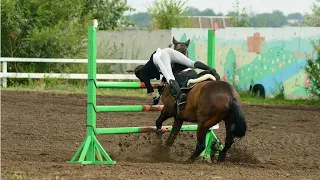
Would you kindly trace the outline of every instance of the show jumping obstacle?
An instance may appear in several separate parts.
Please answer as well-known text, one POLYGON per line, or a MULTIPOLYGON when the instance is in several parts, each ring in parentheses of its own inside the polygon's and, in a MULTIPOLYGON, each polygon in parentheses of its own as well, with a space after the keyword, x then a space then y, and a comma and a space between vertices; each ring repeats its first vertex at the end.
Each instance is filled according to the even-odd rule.
MULTIPOLYGON (((162 111, 163 106, 159 105, 155 106, 145 105, 135 105, 113 106, 97 106, 96 101, 96 88, 145 88, 144 83, 136 82, 100 82, 96 80, 96 28, 91 25, 88 29, 88 66, 87 111, 86 133, 86 137, 72 158, 69 162, 83 164, 114 164, 117 162, 112 160, 97 139, 95 135, 112 134, 144 133, 155 132, 156 130, 156 126, 146 127, 128 127, 106 128, 96 128, 96 112, 130 112, 153 111, 162 111)), ((212 130, 207 133, 206 144, 206 148, 201 155, 206 158, 210 157, 211 153, 211 145, 214 141, 218 149, 222 150, 222 145, 220 145, 218 140, 213 131, 213 129, 218 129, 219 125, 212 127, 212 130)), ((183 125, 180 131, 197 131, 197 125, 183 125)), ((171 132, 172 126, 162 126, 162 132, 171 132)))

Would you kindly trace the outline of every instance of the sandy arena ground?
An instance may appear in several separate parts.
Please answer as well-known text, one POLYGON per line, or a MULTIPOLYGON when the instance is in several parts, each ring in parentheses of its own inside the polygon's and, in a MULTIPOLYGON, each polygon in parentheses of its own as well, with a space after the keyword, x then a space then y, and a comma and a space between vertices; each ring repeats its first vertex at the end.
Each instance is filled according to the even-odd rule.
MULTIPOLYGON (((97 136, 100 142, 113 159, 117 161, 117 165, 84 165, 72 164, 65 162, 70 160, 85 137, 86 109, 86 95, 72 95, 48 93, 1 91, 1 176, 3 180, 21 176, 27 179, 170 179, 288 179, 320 179, 320 107, 312 106, 264 105, 244 105, 245 114, 247 119, 248 129, 246 137, 236 142, 229 152, 226 162, 220 163, 211 163, 199 159, 193 164, 182 164, 194 149, 196 141, 195 132, 181 132, 170 152, 170 162, 156 160, 153 155, 156 139, 155 133, 143 134, 109 135, 97 136)), ((97 118, 97 127, 142 126, 153 125, 160 112, 141 112, 137 113, 98 113, 97 118)), ((143 98, 98 96, 98 105, 134 105, 146 104, 148 100, 143 98)), ((216 133, 220 140, 224 143, 224 124, 220 123, 220 129, 216 133)), ((169 119, 164 125, 171 125, 173 119, 169 119)))

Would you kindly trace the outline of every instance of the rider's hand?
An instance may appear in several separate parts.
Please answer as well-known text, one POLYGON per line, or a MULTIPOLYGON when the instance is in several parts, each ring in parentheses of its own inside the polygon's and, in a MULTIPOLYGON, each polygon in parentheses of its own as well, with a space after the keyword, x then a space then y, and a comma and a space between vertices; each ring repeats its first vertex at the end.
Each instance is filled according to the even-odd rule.
POLYGON ((160 95, 161 95, 164 87, 163 84, 161 87, 160 84, 157 88, 160 95))
POLYGON ((159 103, 159 99, 161 98, 158 97, 153 97, 152 105, 157 105, 159 103))
POLYGON ((160 96, 158 97, 155 96, 154 93, 154 92, 147 94, 151 97, 149 98, 152 98, 152 101, 149 102, 150 105, 155 105, 159 103, 160 96))

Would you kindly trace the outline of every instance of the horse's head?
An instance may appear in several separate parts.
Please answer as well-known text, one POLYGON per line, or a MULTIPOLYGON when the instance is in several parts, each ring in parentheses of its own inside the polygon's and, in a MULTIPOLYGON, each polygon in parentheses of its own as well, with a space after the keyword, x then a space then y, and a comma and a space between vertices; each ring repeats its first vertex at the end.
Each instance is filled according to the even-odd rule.
POLYGON ((188 48, 190 41, 190 39, 184 42, 179 42, 174 38, 176 37, 173 37, 173 41, 172 41, 174 46, 174 50, 181 52, 183 54, 188 57, 188 48))
MULTIPOLYGON (((183 54, 188 57, 188 48, 190 41, 190 39, 184 42, 178 42, 175 38, 174 36, 172 41, 174 46, 174 50, 181 52, 183 54)), ((179 64, 173 64, 172 68, 174 76, 175 75, 176 75, 180 73, 182 71, 188 68, 189 67, 179 64)))

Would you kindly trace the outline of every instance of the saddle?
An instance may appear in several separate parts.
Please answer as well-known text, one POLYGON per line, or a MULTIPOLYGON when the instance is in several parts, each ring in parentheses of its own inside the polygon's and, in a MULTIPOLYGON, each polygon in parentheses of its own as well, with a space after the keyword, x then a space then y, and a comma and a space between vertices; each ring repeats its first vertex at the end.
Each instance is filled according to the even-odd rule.
POLYGON ((176 80, 178 83, 182 92, 186 93, 192 89, 196 83, 204 81, 211 80, 215 81, 216 79, 213 75, 211 71, 207 70, 202 72, 198 74, 195 70, 191 69, 192 70, 182 71, 178 74, 175 76, 176 80))

